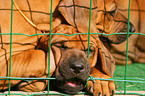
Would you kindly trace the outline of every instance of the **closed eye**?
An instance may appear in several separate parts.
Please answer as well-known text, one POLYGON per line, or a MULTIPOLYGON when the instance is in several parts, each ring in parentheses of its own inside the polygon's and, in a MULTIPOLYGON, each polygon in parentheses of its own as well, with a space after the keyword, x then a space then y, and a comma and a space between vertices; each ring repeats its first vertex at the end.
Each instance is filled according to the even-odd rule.
POLYGON ((61 49, 62 50, 64 50, 68 48, 68 47, 64 45, 64 42, 55 42, 57 43, 53 43, 52 45, 57 47, 61 49))
MULTIPOLYGON (((89 49, 89 55, 93 53, 94 51, 95 50, 89 49)), ((85 50, 84 50, 87 55, 88 53, 88 49, 87 49, 85 50)))
POLYGON ((116 10, 112 10, 112 11, 107 12, 114 17, 116 12, 116 10))

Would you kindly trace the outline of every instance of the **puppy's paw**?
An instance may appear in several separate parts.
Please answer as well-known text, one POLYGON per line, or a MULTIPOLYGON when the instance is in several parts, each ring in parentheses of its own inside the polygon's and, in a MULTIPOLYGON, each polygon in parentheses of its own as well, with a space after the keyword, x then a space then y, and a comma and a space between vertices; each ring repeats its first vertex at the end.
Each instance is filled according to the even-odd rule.
POLYGON ((27 92, 36 92, 43 91, 46 87, 46 81, 41 80, 43 81, 39 80, 41 81, 36 80, 32 80, 34 81, 24 82, 19 83, 18 87, 18 91, 19 90, 27 92))
MULTIPOLYGON (((99 80, 97 80, 91 81, 91 80, 86 83, 88 83, 87 88, 88 92, 93 94, 93 96, 109 96, 114 94, 115 92, 115 85, 114 81, 99 80)), ((91 76, 95 77, 93 78, 97 78, 108 79, 112 77, 109 76, 104 74, 99 71, 100 72, 94 73, 96 74, 91 74, 91 76)))
POLYGON ((91 81, 88 81, 88 85, 87 88, 88 92, 93 93, 93 96, 109 96, 114 94, 115 92, 115 85, 113 81, 109 81, 95 80, 95 82, 91 81))

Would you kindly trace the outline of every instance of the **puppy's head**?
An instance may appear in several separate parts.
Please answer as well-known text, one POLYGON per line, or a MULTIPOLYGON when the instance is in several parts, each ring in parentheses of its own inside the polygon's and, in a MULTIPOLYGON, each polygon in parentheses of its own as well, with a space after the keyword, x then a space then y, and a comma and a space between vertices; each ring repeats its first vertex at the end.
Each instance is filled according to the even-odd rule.
MULTIPOLYGON (((74 35, 74 36, 54 35, 52 41, 52 51, 53 51, 57 67, 56 71, 55 72, 55 76, 57 80, 57 85, 59 89, 66 93, 74 94, 85 88, 86 82, 86 81, 88 77, 90 74, 90 67, 94 66, 97 61, 97 54, 98 50, 97 45, 95 41, 97 41, 92 37, 90 38, 91 42, 90 40, 89 57, 88 55, 89 59, 87 58, 88 48, 88 36, 86 35, 74 35)), ((63 30, 58 28, 57 32, 68 34, 72 34, 77 31, 74 29, 76 28, 65 26, 61 26, 59 27, 64 29, 63 30)))
MULTIPOLYGON (((116 0, 98 0, 98 11, 96 21, 96 26, 98 30, 102 33, 110 34, 113 33, 127 33, 128 27, 128 21, 127 17, 126 17, 119 12, 117 5, 115 1, 116 0)), ((108 42, 109 40, 111 43, 115 43, 116 44, 124 42, 126 40, 127 36, 126 34, 124 35, 123 35, 117 34, 119 35, 103 36, 105 35, 99 36, 102 38, 100 39, 108 42)), ((135 28, 133 24, 130 21, 129 26, 129 32, 135 32, 135 28)))
MULTIPOLYGON (((87 78, 88 78, 90 74, 91 68, 95 67, 99 70, 111 76, 112 76, 114 71, 114 67, 113 58, 107 49, 104 47, 98 37, 97 39, 96 36, 91 35, 90 38, 89 45, 89 49, 88 46, 88 35, 75 35, 71 36, 59 35, 52 35, 51 46, 51 48, 53 55, 50 56, 54 56, 54 60, 57 67, 55 71, 53 76, 56 78, 56 82, 55 80, 53 86, 57 87, 62 91, 66 93, 74 94, 85 88, 87 78), (88 53, 89 51, 89 55, 88 53)), ((51 32, 56 33, 61 33, 68 34, 68 35, 77 33, 77 31, 74 27, 66 25, 60 25, 51 32)), ((49 44, 48 39, 49 41, 49 36, 43 36, 40 41, 39 48, 40 48, 48 52, 49 46, 48 47, 49 44)))
MULTIPOLYGON (((92 0, 91 21, 91 27, 90 25, 91 32, 96 33, 104 33, 109 34, 114 33, 127 33, 128 24, 128 20, 127 17, 126 17, 120 13, 117 7, 115 0, 92 0)), ((68 23, 76 27, 79 31, 84 33, 89 31, 88 27, 89 28, 90 5, 89 4, 90 0, 81 0, 77 1, 77 0, 73 2, 74 1, 66 0, 62 0, 60 4, 59 9, 61 13, 64 17, 68 23)), ((127 37, 127 35, 126 34, 124 35, 113 35, 109 36, 101 35, 100 37, 102 41, 105 41, 117 44, 121 43, 125 41, 127 37)), ((129 32, 135 32, 135 28, 131 22, 130 21, 129 28, 129 32)))

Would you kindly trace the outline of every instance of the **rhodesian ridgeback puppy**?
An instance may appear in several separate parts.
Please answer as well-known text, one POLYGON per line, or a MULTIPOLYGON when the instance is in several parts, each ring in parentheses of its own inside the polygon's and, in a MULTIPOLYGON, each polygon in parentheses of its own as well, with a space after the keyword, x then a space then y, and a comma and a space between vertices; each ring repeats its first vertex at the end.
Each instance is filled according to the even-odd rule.
MULTIPOLYGON (((57 35, 53 35, 52 38, 51 42, 52 46, 50 55, 51 57, 50 71, 50 75, 51 77, 53 72, 55 79, 56 77, 56 82, 54 86, 66 93, 74 94, 82 90, 86 87, 86 81, 89 75, 90 75, 96 78, 102 78, 106 79, 112 77, 115 69, 114 59, 107 49, 105 48, 103 44, 100 40, 95 38, 92 35, 90 38, 90 50, 89 59, 87 58, 88 40, 88 36, 86 35, 75 35, 70 37, 62 35, 63 36, 57 35)), ((20 53, 13 55, 12 58, 11 76, 14 77, 41 77, 43 78, 48 76, 48 68, 47 64, 49 43, 49 36, 43 36, 39 41, 37 48, 24 51, 20 53)), ((96 82, 88 81, 88 85, 87 87, 89 91, 89 92, 93 92, 94 95, 98 94, 102 94, 106 95, 113 94, 115 91, 115 85, 113 81, 104 81, 96 80, 96 82)), ((29 91, 42 91, 47 85, 47 81, 43 80, 34 80, 29 82, 17 80, 12 80, 11 82, 11 86, 17 85, 18 90, 29 91)), ((52 33, 59 33, 70 34, 68 35, 77 33, 77 31, 74 27, 66 25, 60 25, 60 26, 54 29, 52 33)), ((5 60, 0 63, 2 68, 0 76, 8 76, 7 70, 8 66, 5 62, 5 60)), ((0 80, 1 86, 0 85, 1 90, 4 89, 8 88, 8 81, 4 80, 0 80)), ((9 59, 8 62, 9 64, 9 59)))
MULTIPOLYGON (((127 64, 132 64, 134 62, 145 63, 145 36, 139 35, 132 35, 129 37, 128 50, 128 60, 127 64)), ((145 33, 145 26, 144 28, 145 22, 144 24, 145 20, 144 18, 145 14, 145 1, 143 0, 131 0, 131 4, 130 17, 130 22, 132 22, 133 26, 134 24, 136 30, 135 33, 145 33)), ((126 41, 122 43, 117 45, 113 44, 109 44, 109 47, 108 47, 110 51, 114 57, 116 61, 117 64, 125 64, 126 62, 126 45, 127 41, 126 41)), ((121 13, 122 14, 127 18, 128 14, 128 10, 129 2, 125 0, 116 0, 117 5, 119 10, 121 13)))
MULTIPOLYGON (((90 20, 91 21, 90 30, 91 33, 104 33, 108 34, 115 33, 126 33, 128 24, 128 20, 124 15, 120 13, 117 7, 115 0, 92 0, 92 4, 91 17, 92 17, 90 20)), ((70 24, 76 28, 80 32, 88 32, 89 28, 89 20, 90 6, 90 1, 88 0, 77 0, 73 1, 67 0, 62 0, 60 3, 59 8, 58 8, 61 13, 67 21, 70 24), (86 2, 88 3, 83 3, 86 2)), ((99 36, 102 41, 106 41, 109 43, 117 44, 121 43, 125 41, 127 36, 125 35, 115 35, 107 36, 101 35, 99 36)), ((135 30, 135 28, 131 22, 130 21, 130 26, 129 30, 130 32, 134 32, 135 30)))
MULTIPOLYGON (((102 42, 107 41, 106 40, 112 43, 121 43, 126 40, 126 36, 118 35, 113 35, 109 37, 102 35, 93 35, 91 36, 89 60, 87 57, 86 51, 88 48, 88 40, 86 35, 79 35, 68 37, 67 36, 53 35, 51 41, 52 47, 50 53, 51 62, 50 67, 50 76, 56 77, 57 81, 56 87, 66 93, 74 94, 85 88, 86 80, 88 77, 90 75, 97 78, 105 78, 105 79, 113 77, 113 74, 115 69, 115 65, 114 59, 102 42)), ((33 37, 18 35, 13 35, 12 42, 12 71, 11 77, 48 77, 48 68, 47 64, 48 56, 48 44, 49 36, 33 36, 33 37)), ((50 31, 50 11, 51 1, 49 0, 40 1, 30 0, 22 1, 18 0, 14 0, 13 5, 14 3, 13 28, 13 33, 22 33, 31 35, 33 34, 46 32, 46 33, 50 31)), ((53 11, 52 24, 52 33, 61 33, 72 34, 80 32, 88 32, 89 26, 89 0, 77 0, 73 1, 63 0, 53 0, 52 13, 53 11)), ((127 28, 127 18, 118 12, 115 1, 113 0, 108 1, 106 0, 93 0, 92 5, 92 14, 90 30, 93 33, 105 33, 109 34, 111 33, 126 32, 127 28), (109 25, 117 25, 113 27, 109 25)), ((107 81, 95 80, 95 82, 89 80, 88 83, 87 90, 95 95, 104 95, 108 96, 115 92, 115 86, 113 81, 107 81)), ((0 76, 9 76, 8 67, 9 69, 9 64, 10 42, 9 35, 3 35, 1 36, 0 65, 1 69, 0 76)), ((9 0, 5 1, 1 1, 0 14, 1 20, 0 19, 1 29, 1 33, 10 33, 11 7, 11 1, 9 0)), ((11 86, 17 85, 19 90, 28 91, 41 91, 45 89, 48 81, 42 80, 35 80, 28 82, 17 80, 11 80, 11 86)), ((8 81, 2 80, 0 82, 0 89, 2 90, 8 88, 8 81)), ((134 27, 132 23, 130 23, 130 32, 135 31, 134 27)))
MULTIPOLYGON (((31 36, 17 35, 13 35, 12 38, 12 47, 11 51, 12 59, 11 57, 12 63, 11 69, 12 73, 11 76, 14 77, 45 77, 47 76, 43 74, 48 74, 47 68, 45 64, 46 64, 48 56, 47 53, 41 50, 35 50, 38 41, 42 35, 29 37, 31 36)), ((21 34, 22 33, 27 35, 31 35, 44 32, 49 32, 50 20, 50 11, 51 1, 49 0, 38 1, 32 0, 14 0, 12 3, 14 7, 13 12, 13 16, 12 20, 13 20, 12 32, 21 34)), ((0 76, 9 76, 9 72, 10 46, 10 35, 0 35, 0 70, 1 68, 0 76)), ((10 33, 11 31, 11 0, 0 0, 1 5, 0 8, 0 32, 3 33, 10 33)), ((55 19, 53 16, 52 19, 52 29, 59 25, 61 22, 61 20, 57 18, 57 14, 59 13, 55 11, 55 10, 59 2, 59 0, 53 0, 54 2, 52 8, 52 12, 55 13, 55 19), (54 21, 55 23, 54 25, 53 23, 54 21)), ((35 86, 31 86, 33 91, 40 91, 45 89, 47 82, 43 81, 34 80, 32 85, 37 85, 35 86)), ((52 51, 51 50, 50 56, 51 60, 50 71, 50 76, 51 76, 56 68, 52 51)), ((8 88, 8 81, 5 81, 1 80, 0 83, 0 90, 3 90, 8 88)), ((12 80, 11 86, 13 86, 19 83, 21 81, 19 80, 12 80)), ((18 87, 22 90, 27 91, 31 91, 31 89, 27 88, 27 86, 24 90, 23 87, 18 87)), ((24 85, 29 84, 25 82, 24 85)), ((19 86, 22 86, 20 83, 19 86)))

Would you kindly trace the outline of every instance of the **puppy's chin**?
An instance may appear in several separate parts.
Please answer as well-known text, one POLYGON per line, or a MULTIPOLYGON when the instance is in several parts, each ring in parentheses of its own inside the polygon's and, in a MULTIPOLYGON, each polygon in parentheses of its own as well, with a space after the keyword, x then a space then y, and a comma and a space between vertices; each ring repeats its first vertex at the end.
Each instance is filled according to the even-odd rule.
POLYGON ((85 87, 85 83, 86 85, 85 81, 77 78, 73 78, 68 80, 62 81, 58 81, 59 87, 59 89, 65 93, 74 94, 75 94, 84 89, 85 87))

